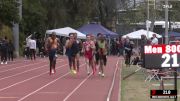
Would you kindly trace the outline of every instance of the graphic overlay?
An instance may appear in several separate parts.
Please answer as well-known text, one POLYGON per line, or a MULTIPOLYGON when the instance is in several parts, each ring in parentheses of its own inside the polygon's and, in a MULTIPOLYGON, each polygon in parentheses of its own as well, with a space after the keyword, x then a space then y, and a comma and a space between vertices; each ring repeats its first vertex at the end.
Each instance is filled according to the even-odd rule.
POLYGON ((176 99, 177 97, 177 90, 151 90, 150 94, 150 98, 153 99, 176 99))
POLYGON ((162 44, 164 45, 150 45, 144 46, 144 55, 145 53, 144 62, 144 67, 147 68, 175 68, 180 67, 180 45, 168 45, 162 44))

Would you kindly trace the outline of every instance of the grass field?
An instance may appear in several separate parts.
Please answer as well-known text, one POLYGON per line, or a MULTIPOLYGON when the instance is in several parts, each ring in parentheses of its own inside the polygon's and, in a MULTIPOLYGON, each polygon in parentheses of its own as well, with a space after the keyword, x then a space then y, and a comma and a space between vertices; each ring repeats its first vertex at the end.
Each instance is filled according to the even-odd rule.
MULTIPOLYGON (((121 85, 121 101, 174 101, 174 99, 150 99, 150 90, 153 89, 157 89, 157 90, 161 88, 158 86, 153 86, 161 83, 157 80, 152 80, 149 82, 145 82, 145 76, 146 78, 145 72, 144 74, 141 70, 136 73, 133 75, 129 77, 124 80, 123 81, 123 77, 127 76, 127 75, 132 73, 133 72, 138 68, 134 66, 128 67, 123 66, 122 70, 122 74, 121 78, 122 76, 121 85)), ((173 84, 174 80, 175 79, 170 79, 172 80, 166 80, 165 79, 164 84, 173 84)), ((172 86, 166 86, 163 88, 168 89, 173 89, 174 87, 174 85, 170 85, 172 86)), ((179 96, 177 101, 180 101, 180 97, 179 96)), ((180 80, 178 80, 178 85, 180 84, 180 80)), ((180 86, 178 86, 179 91, 180 90, 180 86)))

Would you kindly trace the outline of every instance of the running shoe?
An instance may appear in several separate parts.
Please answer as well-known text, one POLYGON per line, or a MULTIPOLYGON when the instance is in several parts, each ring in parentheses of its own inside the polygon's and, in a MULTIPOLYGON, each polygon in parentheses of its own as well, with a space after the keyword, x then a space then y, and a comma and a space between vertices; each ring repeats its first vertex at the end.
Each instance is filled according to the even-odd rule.
POLYGON ((53 68, 51 72, 53 75, 55 72, 53 68))
POLYGON ((73 74, 77 74, 77 71, 75 70, 73 70, 73 74))
POLYGON ((103 77, 106 75, 103 73, 100 75, 103 77))
POLYGON ((1 64, 4 64, 2 61, 1 64))
POLYGON ((3 64, 7 64, 7 60, 6 62, 3 64))
POLYGON ((101 72, 97 73, 100 75, 101 75, 101 72))
POLYGON ((87 75, 90 75, 90 72, 87 72, 87 75))

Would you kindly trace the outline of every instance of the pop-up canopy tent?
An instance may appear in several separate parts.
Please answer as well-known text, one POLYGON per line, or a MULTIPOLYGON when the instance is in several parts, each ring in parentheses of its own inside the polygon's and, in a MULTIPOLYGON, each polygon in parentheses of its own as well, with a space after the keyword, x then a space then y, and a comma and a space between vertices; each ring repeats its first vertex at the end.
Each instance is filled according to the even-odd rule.
POLYGON ((108 37, 117 37, 118 35, 118 34, 111 31, 107 29, 101 25, 100 24, 96 24, 92 23, 94 24, 87 24, 78 29, 78 31, 79 31, 85 34, 94 34, 95 36, 99 33, 101 33, 107 36, 108 37))
MULTIPOLYGON (((180 33, 176 32, 169 31, 171 32, 168 32, 169 37, 180 37, 180 33)), ((165 33, 161 34, 164 35, 165 35, 165 33)))
POLYGON ((135 31, 130 33, 123 36, 123 38, 126 38, 128 36, 130 39, 141 39, 141 35, 146 35, 146 37, 151 38, 153 36, 153 34, 156 34, 156 37, 159 38, 163 37, 160 35, 150 31, 147 33, 147 30, 141 29, 142 30, 135 31), (148 35, 147 34, 148 34, 148 35))
POLYGON ((46 34, 51 34, 53 32, 57 33, 55 34, 59 36, 63 36, 68 37, 69 35, 69 33, 77 33, 77 37, 80 39, 85 39, 86 37, 86 35, 74 29, 69 27, 64 27, 66 28, 61 28, 57 29, 49 30, 46 31, 46 34))

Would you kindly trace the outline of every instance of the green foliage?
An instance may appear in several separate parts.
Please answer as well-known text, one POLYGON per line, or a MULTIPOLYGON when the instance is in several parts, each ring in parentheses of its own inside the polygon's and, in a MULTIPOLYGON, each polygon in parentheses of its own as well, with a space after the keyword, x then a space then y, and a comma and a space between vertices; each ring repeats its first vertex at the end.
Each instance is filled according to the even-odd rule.
POLYGON ((3 25, 2 24, 2 29, 0 31, 0 38, 4 38, 6 36, 8 39, 12 40, 13 39, 12 32, 11 28, 9 26, 3 25))
POLYGON ((43 8, 41 3, 40 0, 23 0, 23 15, 21 24, 21 28, 24 33, 31 33, 38 32, 42 32, 46 29, 45 26, 46 25, 45 22, 47 19, 46 14, 47 16, 47 13, 45 9, 43 8))
POLYGON ((12 26, 12 22, 18 22, 19 20, 18 12, 18 8, 19 4, 16 2, 14 1, 16 0, 0 0, 0 24, 1 28, 0 29, 1 29, 3 24, 4 25, 12 26))

